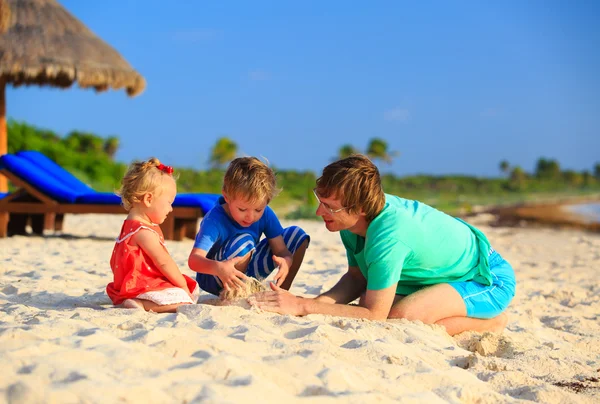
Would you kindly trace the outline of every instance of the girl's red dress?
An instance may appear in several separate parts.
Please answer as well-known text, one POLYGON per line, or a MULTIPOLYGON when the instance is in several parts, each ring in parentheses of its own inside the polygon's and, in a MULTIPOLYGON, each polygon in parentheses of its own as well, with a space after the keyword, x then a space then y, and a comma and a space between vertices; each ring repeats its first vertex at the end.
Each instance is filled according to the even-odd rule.
MULTIPOLYGON (((114 305, 121 304, 125 299, 135 298, 139 295, 146 292, 162 290, 175 287, 160 271, 149 256, 138 245, 132 245, 133 236, 139 231, 151 231, 157 234, 161 243, 165 249, 163 233, 158 225, 148 225, 135 220, 125 220, 114 248, 110 263, 114 277, 114 281, 108 284, 106 290, 114 305)), ((183 274, 189 289, 192 293, 197 286, 196 281, 183 274)))

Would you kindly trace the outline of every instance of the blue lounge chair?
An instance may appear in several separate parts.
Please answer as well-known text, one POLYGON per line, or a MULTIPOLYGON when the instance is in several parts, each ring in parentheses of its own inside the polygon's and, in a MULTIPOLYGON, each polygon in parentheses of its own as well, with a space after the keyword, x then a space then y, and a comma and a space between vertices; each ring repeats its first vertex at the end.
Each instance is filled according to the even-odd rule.
MULTIPOLYGON (((40 152, 34 151, 24 151, 14 154, 7 154, 0 156, 0 172, 19 188, 14 192, 0 199, 0 238, 10 233, 22 233, 24 229, 23 216, 30 216, 34 232, 40 233, 45 229, 62 230, 64 214, 69 213, 125 213, 119 196, 112 193, 97 192, 40 152)), ((217 202, 218 194, 178 194, 173 205, 173 211, 161 226, 166 239, 182 240, 184 236, 194 237, 198 220, 217 202)))

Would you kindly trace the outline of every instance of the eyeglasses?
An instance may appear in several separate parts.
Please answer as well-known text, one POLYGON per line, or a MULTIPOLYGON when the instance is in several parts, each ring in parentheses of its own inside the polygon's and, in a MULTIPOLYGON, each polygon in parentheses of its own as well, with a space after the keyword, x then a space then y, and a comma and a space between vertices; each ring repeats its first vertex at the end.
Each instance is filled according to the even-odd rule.
POLYGON ((348 209, 348 207, 344 207, 337 209, 332 209, 322 202, 316 192, 316 188, 314 188, 313 191, 313 193, 319 204, 320 205, 322 205, 326 210, 332 214, 338 213, 346 209, 348 209))

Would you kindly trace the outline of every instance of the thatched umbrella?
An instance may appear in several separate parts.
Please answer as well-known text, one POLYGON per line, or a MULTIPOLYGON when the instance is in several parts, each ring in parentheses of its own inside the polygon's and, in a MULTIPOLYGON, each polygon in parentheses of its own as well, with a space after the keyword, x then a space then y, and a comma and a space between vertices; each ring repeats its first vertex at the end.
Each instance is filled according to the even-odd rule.
MULTIPOLYGON (((137 72, 110 46, 95 35, 81 22, 69 13, 55 0, 0 0, 0 155, 7 153, 5 86, 9 83, 16 87, 22 85, 46 85, 64 88, 70 87, 76 81, 81 88, 93 88, 97 91, 104 91, 110 88, 117 89, 124 88, 131 97, 143 92, 145 85, 145 79, 137 72)), ((6 192, 6 179, 0 175, 0 192, 6 192)))

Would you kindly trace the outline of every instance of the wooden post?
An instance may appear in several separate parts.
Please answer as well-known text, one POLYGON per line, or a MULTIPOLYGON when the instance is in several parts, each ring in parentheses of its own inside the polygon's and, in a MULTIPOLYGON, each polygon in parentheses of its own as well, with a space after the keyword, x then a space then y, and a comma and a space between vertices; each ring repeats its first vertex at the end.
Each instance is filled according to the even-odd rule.
POLYGON ((190 219, 186 224, 186 237, 187 237, 193 240, 195 238, 198 231, 198 219, 194 218, 195 219, 190 219))
POLYGON ((179 241, 183 240, 185 236, 186 227, 185 224, 187 219, 179 219, 175 218, 174 222, 173 231, 173 235, 172 240, 179 241))
POLYGON ((8 236, 8 231, 9 213, 7 212, 0 212, 0 238, 3 238, 8 236))
POLYGON ((175 223, 175 219, 174 215, 170 214, 160 226, 165 240, 173 240, 175 223))
MULTIPOLYGON (((0 156, 6 154, 8 150, 7 147, 7 134, 6 117, 6 113, 5 92, 6 84, 4 80, 0 79, 0 156)), ((0 174, 0 192, 8 192, 7 178, 0 174)))
POLYGON ((55 227, 55 218, 56 214, 54 213, 48 213, 44 214, 44 229, 46 230, 50 230, 54 231, 55 227))
POLYGON ((63 231, 64 218, 64 214, 57 214, 55 215, 54 224, 54 231, 63 231))

